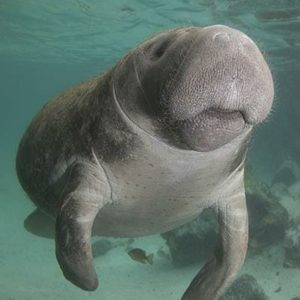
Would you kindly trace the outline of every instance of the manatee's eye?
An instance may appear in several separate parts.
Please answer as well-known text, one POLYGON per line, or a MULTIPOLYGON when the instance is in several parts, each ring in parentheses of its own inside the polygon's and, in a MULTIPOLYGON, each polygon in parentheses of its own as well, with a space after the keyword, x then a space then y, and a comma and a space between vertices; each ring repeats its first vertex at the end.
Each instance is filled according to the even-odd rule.
POLYGON ((151 55, 152 59, 158 59, 162 57, 166 51, 169 45, 170 45, 170 41, 168 40, 166 40, 159 43, 152 48, 152 51, 151 55))

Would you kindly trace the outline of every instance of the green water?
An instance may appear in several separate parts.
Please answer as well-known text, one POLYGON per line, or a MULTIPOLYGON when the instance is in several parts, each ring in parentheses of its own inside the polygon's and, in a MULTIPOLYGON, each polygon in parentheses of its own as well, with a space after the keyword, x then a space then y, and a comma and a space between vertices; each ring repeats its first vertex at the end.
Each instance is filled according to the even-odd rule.
MULTIPOLYGON (((179 299, 203 261, 182 268, 174 267, 171 260, 155 254, 154 265, 142 265, 131 260, 125 250, 126 239, 111 240, 117 245, 106 254, 95 258, 96 269, 100 280, 100 287, 94 292, 83 292, 65 280, 56 261, 53 240, 33 235, 24 229, 23 221, 34 209, 34 205, 30 202, 18 183, 14 169, 16 149, 23 132, 34 115, 49 99, 68 87, 105 71, 132 47, 154 33, 170 28, 181 26, 205 26, 215 24, 224 24, 238 29, 249 35, 263 51, 272 71, 275 84, 275 100, 273 112, 267 121, 257 130, 250 148, 249 163, 258 181, 269 184, 282 164, 288 160, 298 168, 300 164, 300 100, 299 86, 300 70, 300 0, 234 0, 230 1, 214 0, 131 0, 68 0, 64 1, 54 0, 0 0, 0 163, 0 300, 73 299, 135 300, 140 299, 179 299)), ((249 255, 241 272, 253 274, 271 300, 289 300, 300 295, 300 268, 283 268, 284 252, 283 242, 265 248, 260 254, 249 255)), ((290 192, 292 196, 282 193, 282 204, 287 207, 290 219, 300 216, 300 192, 296 182, 290 192)), ((158 235, 134 240, 134 246, 155 253, 165 244, 158 235)))

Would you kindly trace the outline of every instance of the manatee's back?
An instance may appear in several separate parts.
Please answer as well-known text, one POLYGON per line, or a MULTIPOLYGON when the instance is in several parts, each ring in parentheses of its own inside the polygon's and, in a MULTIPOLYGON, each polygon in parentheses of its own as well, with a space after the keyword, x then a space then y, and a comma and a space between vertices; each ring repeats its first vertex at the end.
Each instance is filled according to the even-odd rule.
POLYGON ((85 107, 88 107, 88 102, 95 90, 98 81, 94 79, 83 83, 64 92, 45 105, 39 113, 34 118, 25 132, 19 145, 16 161, 16 169, 18 178, 23 188, 34 203, 39 206, 43 206, 47 209, 50 203, 41 203, 49 201, 49 185, 51 172, 63 153, 65 158, 73 155, 75 151, 80 152, 76 143, 80 129, 84 120, 85 107))

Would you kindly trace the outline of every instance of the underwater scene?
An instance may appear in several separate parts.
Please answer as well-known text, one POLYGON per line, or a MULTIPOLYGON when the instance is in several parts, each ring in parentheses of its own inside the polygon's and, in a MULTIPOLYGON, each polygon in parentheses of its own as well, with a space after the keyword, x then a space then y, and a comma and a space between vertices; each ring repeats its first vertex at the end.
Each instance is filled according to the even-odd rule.
POLYGON ((300 13, 300 0, 57 0, 0 0, 0 252, 0 300, 74 299, 131 300, 300 300, 300 13))

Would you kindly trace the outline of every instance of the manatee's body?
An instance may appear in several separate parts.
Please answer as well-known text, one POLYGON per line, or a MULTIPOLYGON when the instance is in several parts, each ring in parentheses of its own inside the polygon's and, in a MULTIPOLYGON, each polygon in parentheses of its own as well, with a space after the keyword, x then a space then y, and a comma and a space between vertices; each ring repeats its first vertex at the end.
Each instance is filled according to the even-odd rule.
POLYGON ((132 129, 142 141, 142 144, 136 147, 125 161, 108 166, 104 162, 103 167, 105 169, 112 193, 112 203, 104 207, 97 216, 94 225, 95 233, 101 235, 124 236, 137 236, 165 232, 175 228, 197 217, 203 209, 211 206, 211 201, 215 202, 226 194, 231 195, 234 184, 240 191, 243 175, 243 168, 238 169, 239 174, 233 178, 228 178, 230 174, 237 172, 238 166, 242 164, 245 153, 245 149, 249 136, 249 132, 236 140, 233 146, 229 146, 220 153, 220 149, 214 151, 208 155, 203 156, 197 152, 183 150, 167 145, 145 132, 127 119, 132 129))
POLYGON ((178 29, 163 33, 147 41, 132 51, 107 73, 67 91, 46 105, 33 121, 21 141, 17 159, 17 169, 20 182, 30 197, 39 208, 56 219, 56 255, 66 278, 83 289, 92 290, 97 287, 97 277, 93 267, 90 240, 92 227, 95 234, 113 236, 137 236, 164 232, 175 228, 197 217, 205 207, 214 207, 220 223, 220 246, 214 257, 195 278, 183 298, 191 300, 202 299, 217 299, 231 282, 243 262, 247 246, 247 216, 243 178, 244 163, 247 147, 253 126, 265 119, 270 109, 273 96, 272 78, 268 68, 255 44, 244 34, 224 26, 178 29))

